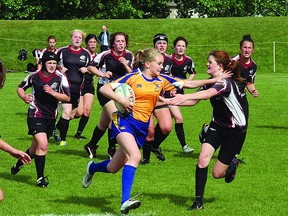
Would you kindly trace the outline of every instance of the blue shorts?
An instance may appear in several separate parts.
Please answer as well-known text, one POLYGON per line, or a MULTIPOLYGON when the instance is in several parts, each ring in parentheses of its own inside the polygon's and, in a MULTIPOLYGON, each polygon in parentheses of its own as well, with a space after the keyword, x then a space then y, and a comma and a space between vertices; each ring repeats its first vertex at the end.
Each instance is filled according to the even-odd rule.
POLYGON ((139 148, 142 147, 145 142, 146 138, 148 134, 149 121, 147 122, 143 122, 135 119, 130 115, 124 115, 118 112, 116 112, 112 114, 112 127, 111 125, 112 133, 110 139, 115 139, 119 133, 124 132, 125 132, 129 133, 133 135, 137 144, 139 148))

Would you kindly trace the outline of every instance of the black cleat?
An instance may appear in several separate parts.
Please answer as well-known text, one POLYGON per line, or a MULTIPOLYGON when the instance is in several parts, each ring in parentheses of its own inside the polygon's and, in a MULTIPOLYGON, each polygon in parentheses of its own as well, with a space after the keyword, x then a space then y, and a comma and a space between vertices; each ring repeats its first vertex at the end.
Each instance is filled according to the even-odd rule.
POLYGON ((150 160, 146 159, 143 159, 140 163, 141 165, 145 165, 150 163, 150 160))
POLYGON ((200 210, 204 209, 204 207, 203 203, 200 202, 195 200, 193 204, 187 209, 190 210, 200 210))
POLYGON ((37 179, 36 184, 38 187, 42 187, 43 188, 48 186, 49 185, 48 178, 46 177, 39 177, 41 178, 37 179))
POLYGON ((98 147, 98 145, 95 146, 97 147, 93 147, 88 143, 89 144, 84 145, 84 149, 85 149, 89 156, 89 158, 92 158, 90 159, 95 158, 96 158, 96 150, 98 147))
POLYGON ((15 175, 16 174, 19 172, 24 165, 19 166, 19 167, 15 164, 11 169, 11 174, 15 175))
POLYGON ((151 150, 151 152, 153 152, 159 160, 164 161, 165 161, 165 156, 164 156, 160 147, 156 149, 152 147, 151 150))
POLYGON ((80 140, 87 139, 87 137, 83 136, 82 135, 77 133, 77 134, 74 135, 74 138, 80 140))
POLYGON ((232 182, 236 176, 236 174, 237 168, 240 162, 239 161, 236 157, 234 157, 226 171, 227 174, 225 176, 225 182, 228 183, 232 182))

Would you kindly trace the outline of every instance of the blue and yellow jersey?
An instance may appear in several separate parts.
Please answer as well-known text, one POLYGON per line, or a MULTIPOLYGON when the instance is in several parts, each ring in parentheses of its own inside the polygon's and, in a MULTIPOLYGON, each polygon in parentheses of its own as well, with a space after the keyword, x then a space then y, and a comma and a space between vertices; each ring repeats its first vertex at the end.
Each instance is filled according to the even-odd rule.
POLYGON ((182 89, 184 84, 184 80, 176 78, 161 74, 160 76, 149 79, 142 73, 132 73, 122 77, 110 83, 111 86, 114 90, 117 86, 117 83, 126 83, 131 86, 134 91, 135 97, 135 102, 133 110, 130 114, 137 120, 144 122, 148 122, 151 115, 157 102, 159 96, 165 91, 174 90, 178 90, 182 89))

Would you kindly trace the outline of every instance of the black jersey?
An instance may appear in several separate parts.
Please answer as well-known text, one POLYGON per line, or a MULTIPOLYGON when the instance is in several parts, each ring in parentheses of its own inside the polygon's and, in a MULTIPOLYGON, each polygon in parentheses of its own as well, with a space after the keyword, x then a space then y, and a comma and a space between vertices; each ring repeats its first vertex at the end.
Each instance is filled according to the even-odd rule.
POLYGON ((243 97, 244 96, 246 95, 246 84, 249 83, 253 84, 255 79, 256 74, 257 66, 253 59, 250 59, 250 63, 249 64, 245 64, 242 59, 240 54, 232 58, 232 59, 237 61, 240 62, 242 67, 241 72, 241 77, 244 78, 244 81, 238 84, 239 89, 243 97))
POLYGON ((180 61, 175 58, 175 54, 173 53, 171 56, 171 57, 173 61, 172 67, 171 69, 171 73, 173 77, 177 77, 185 79, 188 77, 186 77, 187 73, 190 74, 196 74, 195 68, 194 66, 194 62, 192 58, 188 56, 184 55, 183 54, 183 59, 180 61))
POLYGON ((173 64, 173 61, 170 55, 164 53, 163 56, 164 60, 163 64, 163 68, 161 72, 161 74, 170 75, 171 75, 171 68, 173 64))
MULTIPOLYGON (((89 86, 94 85, 94 74, 89 73, 85 73, 84 75, 84 79, 83 86, 89 86)), ((95 59, 97 55, 96 53, 92 56, 90 57, 92 57, 92 61, 90 65, 95 66, 95 59)))
POLYGON ((32 86, 33 101, 30 104, 28 111, 28 118, 38 118, 55 119, 57 118, 57 114, 58 100, 51 95, 45 92, 43 87, 47 84, 47 85, 51 86, 53 90, 57 92, 66 94, 66 95, 70 96, 69 85, 67 79, 61 72, 57 71, 50 77, 44 77, 41 69, 40 71, 29 74, 17 87, 22 88, 25 90, 32 86))
POLYGON ((59 64, 64 67, 68 69, 67 70, 65 74, 67 78, 69 83, 74 86, 75 85, 80 87, 83 81, 84 74, 80 72, 79 68, 83 67, 87 67, 90 65, 91 61, 91 56, 90 52, 86 49, 82 48, 78 51, 76 51, 72 50, 70 45, 68 46, 59 48, 57 51, 57 56, 59 64))
POLYGON ((120 57, 124 57, 126 59, 128 66, 132 67, 134 61, 134 57, 133 53, 128 50, 124 50, 124 51, 121 56, 117 56, 113 53, 112 49, 102 52, 98 55, 97 56, 95 60, 97 63, 99 70, 103 72, 109 71, 113 73, 112 77, 110 79, 104 78, 100 78, 99 81, 100 84, 104 84, 110 81, 115 80, 120 77, 125 75, 127 72, 126 68, 124 66, 119 60, 120 57))
POLYGON ((217 90, 218 94, 210 99, 210 102, 213 108, 213 114, 212 121, 217 124, 223 127, 228 128, 246 128, 246 122, 241 101, 241 95, 239 91, 238 87, 236 83, 233 79, 229 78, 215 84, 202 87, 200 89, 204 89, 213 88, 217 90))

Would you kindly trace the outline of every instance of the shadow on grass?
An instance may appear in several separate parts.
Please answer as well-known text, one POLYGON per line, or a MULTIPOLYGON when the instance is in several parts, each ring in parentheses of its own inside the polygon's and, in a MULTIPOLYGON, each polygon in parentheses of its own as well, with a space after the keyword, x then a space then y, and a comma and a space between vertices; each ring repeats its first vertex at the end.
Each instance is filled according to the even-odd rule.
POLYGON ((280 126, 266 125, 261 125, 257 126, 254 127, 258 128, 261 128, 274 129, 288 130, 288 127, 286 126, 280 126))
MULTIPOLYGON (((191 197, 185 196, 176 195, 172 193, 171 194, 165 193, 143 193, 143 195, 151 197, 153 199, 159 200, 159 198, 163 199, 168 198, 169 200, 169 202, 173 203, 178 206, 185 207, 187 202, 191 202, 191 206, 192 205, 194 201, 194 197, 192 195, 191 197)), ((218 198, 213 197, 206 199, 204 197, 204 203, 211 203, 213 202, 218 198)), ((188 205, 187 208, 189 207, 188 205)))
MULTIPOLYGON (((76 149, 69 149, 65 147, 60 147, 60 145, 59 148, 61 148, 61 149, 50 151, 49 150, 49 154, 61 154, 66 156, 68 155, 72 155, 77 156, 83 158, 88 158, 88 154, 87 153, 84 149, 84 148, 80 150, 76 149)), ((107 155, 98 155, 98 153, 96 158, 99 160, 106 160, 108 159, 107 155)))
POLYGON ((31 185, 31 176, 23 175, 19 174, 15 175, 12 175, 9 171, 9 173, 7 172, 3 172, 5 173, 0 173, 0 179, 4 179, 17 182, 24 183, 28 185, 31 185))
POLYGON ((109 200, 113 198, 113 201, 115 197, 112 196, 108 197, 95 197, 97 196, 90 197, 74 196, 70 196, 63 199, 55 199, 50 201, 54 202, 58 204, 61 203, 66 204, 70 204, 81 205, 89 207, 93 207, 104 213, 109 212, 115 214, 119 213, 120 212, 115 212, 115 209, 108 206, 112 204, 112 202, 109 200))

